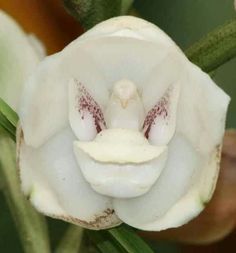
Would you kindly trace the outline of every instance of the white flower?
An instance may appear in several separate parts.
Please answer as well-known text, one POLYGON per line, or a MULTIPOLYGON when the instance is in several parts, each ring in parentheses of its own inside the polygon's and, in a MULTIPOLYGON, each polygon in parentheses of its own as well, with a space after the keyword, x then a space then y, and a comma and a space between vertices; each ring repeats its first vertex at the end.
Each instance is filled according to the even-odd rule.
POLYGON ((20 94, 23 86, 26 80, 29 75, 35 68, 45 53, 43 47, 39 41, 32 35, 30 35, 30 41, 28 35, 26 35, 19 25, 9 16, 7 14, 0 10, 0 97, 6 101, 13 109, 17 110, 19 103, 20 94), (37 50, 35 50, 35 45, 37 42, 37 50), (40 49, 40 55, 37 53, 40 49), (33 41, 34 45, 30 42, 33 41))
POLYGON ((225 119, 229 98, 207 75, 189 61, 169 37, 157 27, 141 19, 126 16, 111 19, 96 26, 66 47, 62 52, 46 58, 39 66, 26 84, 23 96, 20 116, 21 130, 18 137, 19 149, 19 164, 23 190, 37 209, 45 214, 93 229, 101 229, 115 226, 123 222, 143 230, 160 230, 180 226, 199 214, 213 193, 219 169, 221 143, 224 132, 225 119))

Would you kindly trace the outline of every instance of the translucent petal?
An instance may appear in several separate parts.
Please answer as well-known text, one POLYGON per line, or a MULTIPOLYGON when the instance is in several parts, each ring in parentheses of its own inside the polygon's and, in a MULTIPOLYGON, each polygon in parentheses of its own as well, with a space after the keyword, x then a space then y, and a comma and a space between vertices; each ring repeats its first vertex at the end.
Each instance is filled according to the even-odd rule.
MULTIPOLYGON (((190 143, 182 136, 176 135, 169 144, 169 149, 167 163, 159 178, 149 192, 140 197, 126 200, 127 199, 114 199, 114 207, 118 216, 126 223, 130 225, 144 230, 149 228, 150 224, 154 223, 162 218, 177 201, 183 197, 194 184, 194 178, 198 169, 203 165, 202 157, 192 148, 190 143)), ((161 228, 157 225, 153 230, 158 230, 161 228)), ((183 213, 183 217, 189 214, 183 213)))
POLYGON ((100 38, 93 40, 84 42, 83 48, 86 52, 93 60, 99 67, 107 81, 107 88, 111 89, 114 83, 122 79, 127 79, 133 82, 140 90, 152 72, 152 70, 157 69, 157 66, 161 66, 163 59, 167 56, 169 48, 167 47, 160 47, 156 44, 152 42, 145 41, 132 38, 120 37, 109 37, 105 38, 100 38))
POLYGON ((225 127, 225 121, 227 109, 230 100, 229 96, 225 93, 212 81, 210 77, 199 68, 192 63, 188 63, 185 78, 182 83, 180 98, 179 99, 177 123, 177 131, 185 135, 196 149, 205 154, 210 153, 215 149, 215 147, 221 144, 225 127))
POLYGON ((120 223, 119 219, 115 215, 109 198, 95 193, 84 179, 73 155, 73 141, 75 138, 70 129, 64 129, 60 134, 56 135, 46 143, 40 149, 34 149, 26 145, 23 141, 20 146, 20 154, 19 158, 20 172, 22 187, 24 191, 38 210, 50 216, 59 218, 86 227, 94 229, 99 229, 114 226, 120 223))

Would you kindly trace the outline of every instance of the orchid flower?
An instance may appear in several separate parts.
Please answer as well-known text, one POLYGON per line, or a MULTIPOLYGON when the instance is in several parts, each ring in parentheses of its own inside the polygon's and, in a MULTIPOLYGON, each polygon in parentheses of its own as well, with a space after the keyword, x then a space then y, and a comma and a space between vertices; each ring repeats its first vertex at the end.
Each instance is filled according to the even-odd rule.
POLYGON ((229 98, 202 70, 190 62, 176 45, 166 34, 153 24, 138 18, 127 16, 123 16, 110 19, 99 24, 68 45, 64 50, 43 60, 29 78, 25 85, 20 108, 20 124, 18 130, 18 160, 23 191, 28 197, 37 210, 52 217, 57 218, 91 229, 103 229, 116 226, 123 222, 139 229, 157 231, 183 225, 198 215, 212 196, 218 175, 222 140, 224 132, 226 114, 229 98))

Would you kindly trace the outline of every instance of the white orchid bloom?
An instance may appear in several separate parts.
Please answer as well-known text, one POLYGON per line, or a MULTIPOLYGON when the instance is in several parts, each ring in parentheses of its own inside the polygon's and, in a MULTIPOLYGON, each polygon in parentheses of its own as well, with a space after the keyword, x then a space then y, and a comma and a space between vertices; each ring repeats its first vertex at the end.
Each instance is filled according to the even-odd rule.
POLYGON ((9 16, 4 12, 0 10, 0 97, 6 101, 13 109, 17 110, 19 106, 20 95, 22 91, 24 83, 30 74, 35 68, 41 59, 44 57, 45 53, 44 49, 41 43, 32 35, 28 36, 16 22, 9 16))
POLYGON ((44 214, 92 229, 102 229, 115 226, 123 222, 140 229, 157 231, 182 225, 199 214, 212 196, 218 174, 222 140, 229 97, 212 81, 210 77, 189 61, 171 39, 157 27, 139 18, 125 16, 111 19, 96 26, 74 41, 58 54, 48 57, 42 62, 26 84, 23 96, 20 117, 21 128, 18 134, 19 167, 23 190, 37 209, 44 214))

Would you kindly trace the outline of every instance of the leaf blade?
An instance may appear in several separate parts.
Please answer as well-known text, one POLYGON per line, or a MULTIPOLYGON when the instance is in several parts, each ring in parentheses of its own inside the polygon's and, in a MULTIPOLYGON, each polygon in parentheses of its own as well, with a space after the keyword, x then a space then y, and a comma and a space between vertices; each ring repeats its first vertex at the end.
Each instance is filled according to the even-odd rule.
POLYGON ((18 116, 16 112, 1 98, 0 99, 0 111, 12 125, 16 127, 18 120, 18 116))
POLYGON ((108 231, 97 231, 87 230, 87 233, 92 242, 93 242, 98 250, 102 253, 106 253, 110 252, 115 253, 126 253, 126 252, 121 245, 118 244, 107 232, 108 231))
POLYGON ((114 228, 108 230, 108 231, 114 239, 116 239, 125 250, 129 253, 153 253, 153 250, 133 231, 134 230, 129 227, 125 225, 121 225, 121 226, 114 228))
POLYGON ((15 111, 11 109, 11 108, 4 100, 0 98, 0 127, 4 129, 8 134, 11 138, 11 139, 15 140, 16 136, 16 128, 18 120, 18 117, 15 111))

